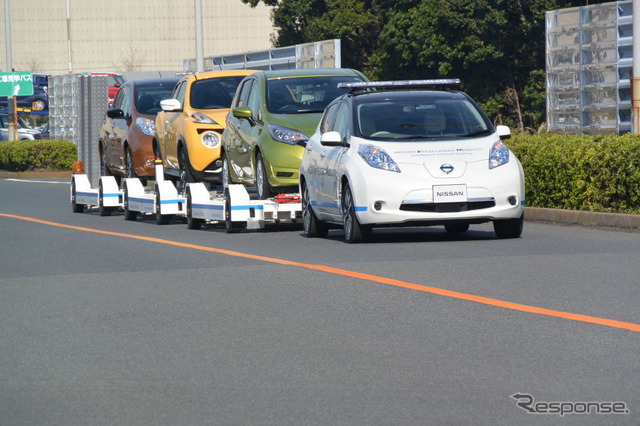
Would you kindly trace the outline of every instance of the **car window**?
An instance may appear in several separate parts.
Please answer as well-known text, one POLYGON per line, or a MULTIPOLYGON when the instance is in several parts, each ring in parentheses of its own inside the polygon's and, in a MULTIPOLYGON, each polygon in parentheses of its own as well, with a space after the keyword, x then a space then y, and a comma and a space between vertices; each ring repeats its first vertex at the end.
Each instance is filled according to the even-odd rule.
POLYGON ((173 98, 177 99, 184 107, 184 103, 185 91, 186 83, 185 81, 181 81, 175 89, 174 91, 173 98))
POLYGON ((219 77, 195 81, 191 86, 190 95, 190 106, 197 109, 214 109, 229 108, 238 85, 245 76, 232 76, 228 77, 219 77))
POLYGON ((121 108, 122 103, 124 96, 124 88, 120 88, 117 93, 113 103, 113 108, 121 108))
POLYGON ((237 96, 236 103, 233 107, 245 107, 248 105, 248 101, 249 95, 254 79, 248 79, 242 83, 242 86, 239 91, 237 96))
POLYGON ((341 135, 343 139, 348 138, 350 134, 349 127, 349 116, 347 104, 344 102, 340 102, 336 114, 335 122, 334 122, 332 130, 337 131, 341 135))
POLYGON ((125 117, 131 117, 132 113, 131 96, 131 86, 126 86, 122 89, 124 89, 124 95, 123 93, 122 103, 120 108, 123 110, 125 117))
POLYGON ((337 84, 343 82, 358 82, 362 80, 358 77, 354 76, 320 76, 309 76, 285 78, 275 78, 267 80, 267 110, 272 113, 288 114, 322 112, 327 105, 339 96, 350 90, 346 88, 337 89, 337 84))
POLYGON ((384 97, 363 95, 358 99, 356 108, 357 130, 362 137, 368 138, 397 139, 459 137, 473 136, 489 132, 490 126, 487 119, 474 103, 462 95, 432 94, 420 96, 420 92, 415 92, 408 96, 392 96, 384 97), (367 100, 368 96, 374 100, 367 100))
POLYGON ((260 106, 262 97, 260 91, 260 85, 254 84, 251 89, 248 98, 247 105, 252 111, 254 118, 259 118, 260 110, 260 106))
POLYGON ((139 113, 144 114, 154 115, 161 111, 160 102, 161 100, 170 98, 173 89, 175 84, 172 80, 165 82, 159 82, 151 84, 136 85, 135 91, 136 105, 136 109, 139 113))
POLYGON ((329 106, 326 110, 324 114, 320 123, 320 130, 322 134, 329 131, 332 129, 335 118, 336 113, 340 104, 336 103, 329 106))

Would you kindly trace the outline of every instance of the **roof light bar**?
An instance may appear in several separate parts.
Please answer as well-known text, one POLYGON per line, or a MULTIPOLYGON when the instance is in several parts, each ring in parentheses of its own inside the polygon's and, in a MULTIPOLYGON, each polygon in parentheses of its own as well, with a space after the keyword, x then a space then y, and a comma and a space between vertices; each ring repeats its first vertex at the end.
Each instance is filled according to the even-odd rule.
POLYGON ((337 87, 340 88, 349 88, 353 90, 357 89, 378 88, 396 89, 400 88, 419 87, 446 86, 457 85, 461 84, 461 79, 426 79, 424 80, 409 80, 387 81, 365 82, 339 83, 337 87))

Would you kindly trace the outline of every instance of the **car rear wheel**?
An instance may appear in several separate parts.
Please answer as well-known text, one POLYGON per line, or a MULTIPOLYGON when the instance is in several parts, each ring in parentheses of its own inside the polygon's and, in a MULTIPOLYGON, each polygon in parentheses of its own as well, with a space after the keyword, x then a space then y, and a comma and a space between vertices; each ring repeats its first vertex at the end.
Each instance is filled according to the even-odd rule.
POLYGON ((345 240, 349 243, 358 243, 366 240, 371 235, 371 227, 361 225, 355 213, 355 205, 351 190, 348 184, 344 186, 343 205, 343 224, 345 236, 345 240))
POLYGON ((270 186, 268 181, 267 174, 263 159, 261 153, 258 153, 256 159, 256 185, 258 194, 258 198, 262 200, 269 198, 273 196, 273 192, 270 186))
POLYGON ((498 238, 503 239, 514 238, 518 238, 522 235, 524 219, 522 214, 521 218, 501 220, 497 220, 493 222, 494 230, 498 238))
POLYGON ((312 208, 306 183, 303 187, 301 203, 302 205, 303 231, 303 235, 307 238, 311 238, 318 237, 323 238, 327 236, 328 232, 328 228, 327 224, 319 220, 316 216, 312 208))

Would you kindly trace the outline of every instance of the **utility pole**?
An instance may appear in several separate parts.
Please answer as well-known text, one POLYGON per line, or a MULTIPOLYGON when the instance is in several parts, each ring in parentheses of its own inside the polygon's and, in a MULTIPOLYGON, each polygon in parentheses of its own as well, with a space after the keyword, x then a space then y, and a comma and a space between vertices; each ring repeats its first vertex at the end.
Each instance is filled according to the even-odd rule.
MULTIPOLYGON (((11 28, 10 0, 5 0, 5 38, 6 64, 7 72, 13 72, 12 53, 11 28)), ((15 96, 9 96, 7 105, 8 111, 8 140, 13 141, 18 140, 17 127, 16 102, 15 96)))
POLYGON ((204 70, 203 40, 202 10, 202 0, 194 0, 195 12, 195 31, 196 53, 196 72, 203 72, 204 70))
POLYGON ((632 98, 632 133, 636 134, 640 133, 640 0, 633 0, 632 7, 633 7, 632 18, 633 27, 632 70, 631 80, 632 98))

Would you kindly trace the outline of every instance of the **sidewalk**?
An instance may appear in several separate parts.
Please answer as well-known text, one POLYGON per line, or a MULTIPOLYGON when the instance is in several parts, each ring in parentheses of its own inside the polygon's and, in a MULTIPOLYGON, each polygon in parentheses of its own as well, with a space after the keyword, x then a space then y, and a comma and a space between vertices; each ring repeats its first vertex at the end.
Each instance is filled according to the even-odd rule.
MULTIPOLYGON (((525 207, 525 220, 571 224, 586 226, 601 227, 608 227, 640 231, 640 215, 630 214, 595 212, 554 209, 531 207, 525 207)), ((62 180, 69 180, 71 176, 71 172, 57 172, 43 171, 21 172, 11 172, 0 170, 0 179, 16 179, 49 180, 53 179, 62 180)))

